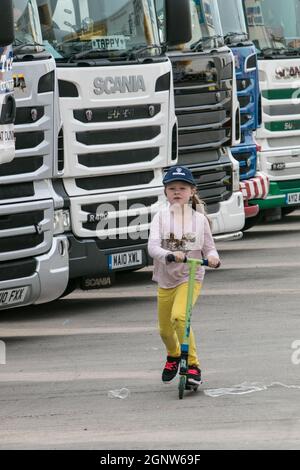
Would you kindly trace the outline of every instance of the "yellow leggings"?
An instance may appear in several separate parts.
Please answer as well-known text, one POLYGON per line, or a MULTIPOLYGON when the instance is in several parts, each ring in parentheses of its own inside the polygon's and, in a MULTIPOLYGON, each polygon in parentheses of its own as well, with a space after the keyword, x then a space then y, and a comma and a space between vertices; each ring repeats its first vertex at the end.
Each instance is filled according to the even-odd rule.
MULTIPOLYGON (((185 319, 188 285, 187 281, 174 288, 167 289, 163 288, 158 288, 158 318, 160 335, 167 349, 167 355, 174 357, 179 357, 181 354, 181 350, 180 346, 183 340, 185 331, 185 319)), ((189 353, 188 364, 200 366, 197 354, 194 335, 192 328, 190 330, 189 353)), ((200 293, 202 285, 200 282, 195 282, 193 297, 193 305, 194 305, 200 293)))

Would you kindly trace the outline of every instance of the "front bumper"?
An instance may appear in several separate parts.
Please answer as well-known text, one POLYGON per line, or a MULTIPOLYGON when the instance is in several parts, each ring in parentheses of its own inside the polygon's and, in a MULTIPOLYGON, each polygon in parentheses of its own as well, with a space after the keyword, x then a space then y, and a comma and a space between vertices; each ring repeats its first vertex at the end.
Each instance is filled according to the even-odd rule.
POLYGON ((257 205, 248 205, 247 201, 246 200, 244 204, 245 217, 246 219, 254 217, 258 215, 259 211, 259 206, 257 205))
POLYGON ((260 172, 257 172, 254 178, 251 178, 247 180, 240 181, 240 189, 243 195, 244 200, 260 199, 264 199, 268 196, 270 184, 268 176, 264 173, 260 172))
MULTIPOLYGON (((249 205, 258 205, 260 210, 264 210, 277 208, 284 207, 294 207, 291 205, 287 204, 287 198, 288 194, 300 193, 300 180, 295 180, 291 181, 271 181, 270 184, 269 193, 266 199, 253 199, 249 201, 249 205)), ((299 207, 296 204, 295 207, 299 207)))
POLYGON ((245 218, 249 218, 254 217, 259 213, 260 208, 258 204, 253 204, 253 199, 265 200, 269 192, 270 184, 269 179, 267 175, 261 172, 257 172, 254 178, 246 180, 240 182, 240 189, 243 195, 244 200, 244 204, 245 218))
POLYGON ((131 245, 125 245, 117 248, 103 249, 99 247, 97 239, 89 238, 78 239, 72 234, 68 234, 69 250, 69 273, 70 279, 82 278, 92 276, 102 276, 109 275, 115 272, 133 269, 133 267, 122 268, 110 271, 108 258, 110 254, 129 252, 138 250, 142 250, 142 263, 134 267, 134 269, 140 269, 151 263, 151 262, 147 249, 147 239, 144 243, 131 245))
POLYGON ((241 192, 238 191, 233 193, 231 197, 226 201, 222 201, 220 204, 220 209, 218 212, 208 215, 212 223, 212 232, 213 236, 217 239, 219 235, 227 234, 232 236, 234 238, 233 234, 239 231, 243 228, 245 221, 245 215, 244 210, 243 197, 241 192))
POLYGON ((64 292, 68 283, 69 269, 68 242, 66 236, 58 236, 53 239, 53 243, 50 251, 43 255, 35 258, 36 264, 36 268, 32 275, 20 278, 16 278, 0 282, 0 291, 28 287, 25 298, 19 303, 0 305, 0 310, 4 309, 48 302, 55 300, 64 292))

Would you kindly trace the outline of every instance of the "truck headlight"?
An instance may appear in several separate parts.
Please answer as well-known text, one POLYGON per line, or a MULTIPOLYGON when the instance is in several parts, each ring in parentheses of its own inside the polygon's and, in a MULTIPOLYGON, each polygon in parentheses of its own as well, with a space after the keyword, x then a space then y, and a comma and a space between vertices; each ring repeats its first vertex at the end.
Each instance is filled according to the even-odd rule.
POLYGON ((54 234, 60 234, 71 230, 71 225, 70 214, 68 210, 56 210, 54 213, 54 234))

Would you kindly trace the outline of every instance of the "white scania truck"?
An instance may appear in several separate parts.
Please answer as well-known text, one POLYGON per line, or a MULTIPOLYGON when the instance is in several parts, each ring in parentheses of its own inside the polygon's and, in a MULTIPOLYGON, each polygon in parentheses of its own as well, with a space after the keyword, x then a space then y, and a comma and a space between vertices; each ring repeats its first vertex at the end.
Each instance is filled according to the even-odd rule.
POLYGON ((249 37, 256 46, 258 57, 259 80, 262 96, 262 124, 256 133, 256 140, 258 147, 258 165, 263 172, 268 175, 270 182, 269 194, 265 200, 253 200, 253 204, 259 204, 261 214, 265 213, 269 217, 279 217, 300 207, 300 58, 300 2, 296 0, 244 0, 245 17, 248 29, 249 37))
POLYGON ((67 237, 64 235, 65 223, 63 208, 64 200, 55 193, 52 186, 52 179, 57 172, 57 146, 54 136, 55 114, 58 106, 54 104, 57 97, 54 60, 41 44, 42 39, 36 0, 13 0, 13 7, 15 40, 13 46, 14 61, 13 66, 14 92, 17 106, 15 124, 16 150, 15 159, 0 166, 0 309, 46 302, 56 299, 65 291, 68 281, 69 262, 67 237))
POLYGON ((14 132, 14 127, 13 123, 15 116, 15 104, 13 94, 12 60, 13 24, 12 4, 11 0, 2 0, 1 5, 0 32, 0 164, 10 161, 14 158, 15 153, 14 132))
MULTIPOLYGON (((71 230, 68 234, 70 261, 70 290, 80 279, 84 288, 99 286, 110 281, 116 271, 140 268, 148 264, 147 241, 151 214, 163 194, 162 179, 164 168, 177 162, 177 124, 174 107, 172 68, 166 53, 166 47, 161 45, 159 34, 154 0, 37 0, 43 41, 47 51, 51 52, 56 62, 59 92, 59 108, 61 120, 56 137, 58 144, 58 169, 61 176, 54 181, 55 191, 64 197, 66 209, 70 210, 71 230)), ((190 11, 189 0, 166 0, 164 6, 170 12, 167 28, 167 44, 185 43, 191 36, 190 11)))
MULTIPOLYGON (((224 45, 221 27, 217 0, 190 0, 192 20, 192 39, 179 47, 174 47, 168 53, 173 66, 175 102, 179 133, 178 139, 179 153, 178 163, 189 166, 195 178, 200 195, 206 204, 207 211, 212 223, 212 231, 216 240, 237 239, 241 237, 245 219, 242 196, 239 185, 239 165, 231 153, 230 146, 240 142, 240 115, 235 76, 234 58, 230 49, 224 45)), ((157 4, 160 8, 161 33, 163 38, 165 20, 169 12, 163 13, 162 0, 156 0, 157 4)))

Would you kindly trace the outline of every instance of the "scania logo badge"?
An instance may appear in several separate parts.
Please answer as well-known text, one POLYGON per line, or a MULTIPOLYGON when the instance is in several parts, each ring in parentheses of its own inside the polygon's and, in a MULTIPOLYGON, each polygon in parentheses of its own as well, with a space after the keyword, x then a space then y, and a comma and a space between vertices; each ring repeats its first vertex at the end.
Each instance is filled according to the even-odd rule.
POLYGON ((42 224, 38 223, 40 224, 36 224, 35 227, 35 229, 37 234, 40 235, 43 233, 43 228, 42 224))
POLYGON ((136 93, 140 91, 145 92, 146 88, 144 79, 142 75, 132 76, 118 76, 100 77, 96 77, 93 82, 94 86, 94 94, 99 95, 105 94, 109 95, 117 93, 136 93))

